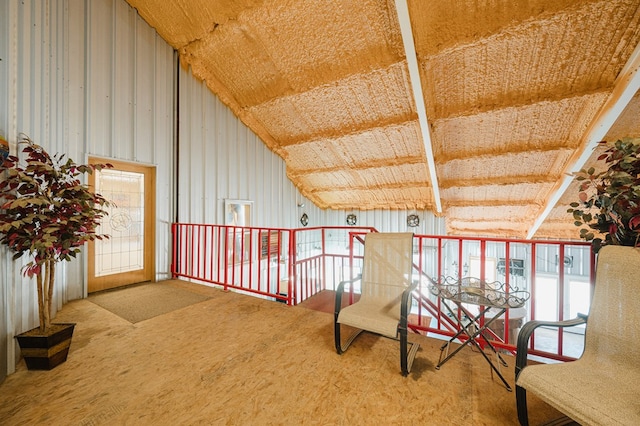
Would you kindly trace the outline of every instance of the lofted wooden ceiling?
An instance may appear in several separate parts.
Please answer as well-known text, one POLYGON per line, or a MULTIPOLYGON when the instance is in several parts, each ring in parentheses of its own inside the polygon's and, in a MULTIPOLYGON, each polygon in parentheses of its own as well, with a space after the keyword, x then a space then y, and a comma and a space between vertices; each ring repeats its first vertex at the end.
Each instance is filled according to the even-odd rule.
POLYGON ((548 238, 578 238, 578 230, 565 211, 577 192, 568 173, 594 162, 593 147, 597 141, 640 136, 640 77, 640 0, 459 0, 453 1, 431 0, 126 0, 179 53, 182 65, 190 68, 271 149, 285 160, 288 177, 307 198, 322 209, 425 209, 446 217, 448 234, 548 238))

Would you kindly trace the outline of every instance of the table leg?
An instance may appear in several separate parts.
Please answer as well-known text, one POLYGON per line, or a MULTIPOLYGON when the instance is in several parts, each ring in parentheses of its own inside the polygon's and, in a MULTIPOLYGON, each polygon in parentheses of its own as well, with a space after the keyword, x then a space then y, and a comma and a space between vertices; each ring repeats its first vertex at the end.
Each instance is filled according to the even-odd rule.
POLYGON ((469 312, 467 311, 459 304, 458 305, 459 310, 463 313, 470 319, 467 325, 464 325, 458 317, 449 306, 444 304, 458 323, 460 330, 444 344, 442 346, 439 361, 435 368, 438 369, 467 345, 474 344, 481 352, 482 350, 478 343, 474 340, 477 335, 477 330, 472 334, 470 333, 469 328, 477 325, 477 321, 482 313, 477 316, 472 318, 469 312), (461 345, 449 355, 448 350, 449 345, 455 340, 459 338, 464 333, 468 338, 464 341, 461 340, 461 345), (442 355, 445 348, 447 349, 447 354, 443 360, 442 355))
POLYGON ((495 372, 508 390, 512 392, 512 388, 490 358, 485 353, 483 349, 476 339, 481 336, 487 344, 497 356, 501 364, 506 367, 506 362, 484 334, 491 323, 504 313, 506 309, 500 311, 486 322, 481 328, 479 324, 479 319, 488 311, 488 307, 481 309, 480 313, 474 317, 457 302, 459 311, 470 319, 466 326, 446 303, 445 305, 460 326, 460 330, 441 347, 441 352, 438 363, 435 368, 438 369, 460 351, 465 345, 474 345, 489 364, 493 372, 495 372), (463 333, 469 338, 465 341, 463 341, 459 347, 451 353, 448 353, 448 346, 455 340, 459 338, 463 333), (475 326, 476 330, 472 334, 470 331, 471 326, 475 326), (447 353, 444 359, 441 358, 446 347, 447 353))

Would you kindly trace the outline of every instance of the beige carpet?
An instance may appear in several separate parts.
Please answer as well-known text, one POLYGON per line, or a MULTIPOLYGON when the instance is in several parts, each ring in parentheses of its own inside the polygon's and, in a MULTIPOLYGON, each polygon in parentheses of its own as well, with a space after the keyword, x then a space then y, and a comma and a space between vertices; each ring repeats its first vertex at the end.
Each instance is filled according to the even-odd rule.
MULTIPOLYGON (((133 324, 87 300, 72 301, 63 307, 55 320, 77 323, 68 360, 52 371, 27 372, 23 362, 0 386, 0 424, 4 426, 25 425, 382 425, 517 425, 514 392, 508 392, 497 378, 492 378, 490 369, 481 355, 466 348, 439 370, 435 370, 441 341, 418 335, 409 336, 421 344, 412 372, 405 378, 400 374, 397 342, 365 333, 342 355, 337 355, 333 346, 333 323, 331 314, 182 282, 165 284, 211 297, 205 301, 133 324)), ((560 415, 554 409, 534 398, 530 402, 532 425, 539 425, 560 415)), ((513 385, 513 358, 507 358, 510 366, 503 371, 513 385)))
POLYGON ((135 285, 113 290, 109 290, 89 295, 88 300, 132 323, 136 323, 186 307, 210 299, 205 295, 199 294, 186 289, 169 285, 165 282, 135 285))

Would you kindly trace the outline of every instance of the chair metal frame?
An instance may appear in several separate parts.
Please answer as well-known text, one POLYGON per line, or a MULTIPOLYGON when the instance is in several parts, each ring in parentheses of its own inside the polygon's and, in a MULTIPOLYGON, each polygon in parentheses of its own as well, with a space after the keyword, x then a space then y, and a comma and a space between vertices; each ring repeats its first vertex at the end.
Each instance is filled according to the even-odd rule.
MULTIPOLYGON (((413 233, 370 233, 365 238, 364 263, 365 261, 364 273, 353 279, 340 282, 336 291, 334 318, 334 327, 335 347, 338 354, 344 353, 354 340, 362 331, 366 331, 399 341, 400 345, 400 363, 402 376, 408 376, 420 344, 408 341, 408 317, 411 305, 412 292, 417 288, 418 282, 411 280, 413 261, 412 257, 413 249, 413 233), (352 305, 342 307, 342 300, 346 286, 352 286, 360 280, 363 289, 367 286, 379 286, 394 287, 403 287, 400 299, 398 320, 395 335, 388 333, 383 334, 378 331, 369 329, 365 327, 357 327, 344 321, 344 315, 340 315, 360 303, 366 304, 367 300, 362 298, 352 305), (375 283, 375 278, 366 276, 367 271, 366 262, 376 261, 375 256, 371 256, 371 251, 375 249, 372 244, 384 244, 385 239, 403 239, 411 245, 408 259, 402 259, 407 261, 406 265, 398 265, 398 274, 407 275, 395 283, 375 283), (349 325, 354 327, 354 331, 342 343, 341 330, 341 324, 349 325)), ((389 322, 389 314, 386 312, 376 312, 372 313, 389 322)), ((390 298, 389 303, 394 302, 390 298)), ((394 293, 390 290, 389 294, 394 293)))
POLYGON ((515 373, 516 385, 516 401, 519 423, 524 426, 529 425, 527 402, 527 392, 532 393, 573 420, 581 424, 640 424, 640 405, 636 391, 640 376, 640 368, 637 361, 640 357, 640 332, 637 324, 640 317, 638 306, 640 299, 638 272, 640 268, 640 248, 607 245, 598 252, 593 297, 588 316, 581 314, 576 318, 565 321, 530 321, 522 327, 518 336, 515 373), (529 338, 538 327, 571 327, 586 323, 584 350, 578 360, 562 363, 527 365, 529 338))
MULTIPOLYGON (((534 331, 539 327, 554 327, 558 328, 575 326, 587 323, 588 315, 578 314, 578 318, 562 321, 542 321, 536 320, 527 322, 521 329, 518 335, 515 371, 516 381, 521 371, 527 366, 528 353, 527 350, 529 340, 534 331)), ((526 393, 526 389, 516 384, 516 400, 518 419, 522 426, 528 426, 528 411, 526 393)))

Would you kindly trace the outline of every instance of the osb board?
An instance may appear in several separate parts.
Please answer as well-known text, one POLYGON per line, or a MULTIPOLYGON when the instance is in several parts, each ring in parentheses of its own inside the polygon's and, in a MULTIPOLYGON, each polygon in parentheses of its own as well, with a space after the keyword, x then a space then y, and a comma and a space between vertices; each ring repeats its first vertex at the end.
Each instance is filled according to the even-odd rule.
MULTIPOLYGON (((435 370, 442 341, 415 334, 410 334, 410 340, 421 344, 409 377, 402 377, 399 368, 398 342, 364 332, 342 356, 336 354, 333 342, 333 318, 330 314, 181 282, 166 285, 198 287, 194 291, 209 296, 208 300, 134 325, 86 300, 77 300, 65 305, 55 319, 77 323, 67 362, 45 374, 33 374, 22 365, 0 385, 0 423, 4 425, 31 424, 218 424, 237 425, 260 424, 428 424, 518 425, 513 391, 508 392, 477 351, 465 348, 439 370, 435 370)), ((530 395, 531 424, 541 424, 556 418, 560 413, 530 395)), ((501 369, 508 382, 514 386, 513 357, 506 356, 510 367, 501 369)))

